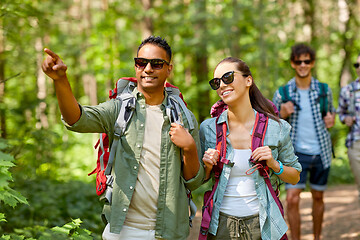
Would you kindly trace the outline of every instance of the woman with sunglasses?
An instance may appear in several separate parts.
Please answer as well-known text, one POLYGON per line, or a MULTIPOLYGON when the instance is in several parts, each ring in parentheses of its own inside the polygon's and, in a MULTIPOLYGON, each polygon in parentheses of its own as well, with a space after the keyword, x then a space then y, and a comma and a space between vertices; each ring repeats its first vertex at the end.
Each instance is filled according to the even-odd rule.
POLYGON ((279 119, 271 103, 261 93, 254 82, 249 67, 240 59, 230 57, 224 59, 216 66, 213 79, 209 82, 211 87, 215 90, 228 109, 221 113, 220 117, 205 120, 200 127, 200 135, 203 159, 206 175, 206 182, 212 175, 213 166, 218 164, 219 153, 216 149, 216 124, 226 122, 227 127, 226 142, 226 157, 229 161, 228 165, 224 164, 213 199, 213 209, 207 239, 280 239, 287 232, 287 226, 278 206, 275 202, 266 185, 263 177, 256 170, 251 174, 249 170, 255 165, 249 162, 250 157, 256 162, 264 160, 269 168, 268 172, 274 189, 278 180, 293 184, 298 183, 301 167, 294 153, 289 134, 291 126, 285 121, 279 119), (264 145, 253 151, 251 149, 252 133, 256 117, 259 112, 269 117, 267 129, 264 138, 264 145))

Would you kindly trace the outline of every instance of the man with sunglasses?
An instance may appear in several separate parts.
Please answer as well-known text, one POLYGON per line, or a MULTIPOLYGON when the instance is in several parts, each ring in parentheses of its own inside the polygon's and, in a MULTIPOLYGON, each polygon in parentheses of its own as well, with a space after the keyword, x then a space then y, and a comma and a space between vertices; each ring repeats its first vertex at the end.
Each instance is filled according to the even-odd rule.
POLYGON ((348 132, 345 144, 348 149, 348 156, 351 167, 358 189, 359 203, 360 201, 360 53, 355 64, 354 62, 354 67, 356 71, 357 76, 356 80, 352 82, 346 86, 341 88, 339 99, 339 103, 338 110, 339 117, 342 123, 347 125, 351 130, 348 132))
MULTIPOLYGON (((120 143, 117 147, 112 175, 114 176, 113 191, 111 205, 105 205, 104 212, 107 224, 103 233, 103 239, 112 240, 125 239, 129 240, 146 239, 186 239, 189 232, 189 222, 188 201, 186 189, 193 190, 202 184, 204 173, 203 167, 200 167, 198 125, 192 112, 189 120, 196 127, 192 130, 187 130, 189 123, 185 121, 181 124, 171 123, 166 111, 167 107, 168 96, 164 89, 164 85, 172 70, 171 57, 171 48, 165 40, 159 37, 150 36, 143 41, 138 48, 137 55, 135 59, 135 70, 137 81, 137 86, 131 94, 136 98, 135 109, 125 132, 120 138, 120 143)), ((66 73, 67 67, 59 57, 48 49, 44 49, 48 55, 42 66, 44 72, 53 79, 56 93, 64 124, 70 130, 78 132, 104 132, 109 135, 110 140, 114 140, 114 127, 121 108, 121 101, 113 99, 96 106, 83 106, 78 104, 72 92, 66 73)))
POLYGON ((315 64, 315 52, 308 46, 304 44, 298 44, 292 47, 291 58, 291 66, 295 71, 295 77, 287 83, 286 87, 289 98, 286 102, 281 94, 280 87, 274 94, 273 101, 279 110, 281 118, 287 119, 292 126, 290 134, 295 150, 303 169, 300 175, 300 181, 295 185, 286 184, 287 194, 287 210, 288 220, 291 232, 291 240, 300 240, 300 225, 301 221, 299 212, 300 194, 306 186, 308 173, 310 176, 310 185, 313 202, 312 212, 313 220, 313 232, 315 240, 320 239, 324 212, 324 203, 323 198, 324 190, 326 189, 332 155, 332 147, 330 135, 327 129, 333 126, 335 118, 334 109, 332 102, 332 93, 330 88, 326 86, 327 91, 321 97, 320 85, 323 84, 313 77, 311 72, 315 64), (327 101, 327 111, 322 115, 320 100, 324 96, 327 101))

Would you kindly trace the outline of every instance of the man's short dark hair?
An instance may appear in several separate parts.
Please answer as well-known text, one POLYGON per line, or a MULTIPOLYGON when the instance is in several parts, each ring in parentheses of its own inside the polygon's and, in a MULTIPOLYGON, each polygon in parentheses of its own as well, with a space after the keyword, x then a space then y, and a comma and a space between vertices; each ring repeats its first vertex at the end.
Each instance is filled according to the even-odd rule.
POLYGON ((144 45, 148 44, 152 44, 162 48, 165 50, 169 59, 167 60, 171 61, 172 55, 171 47, 169 45, 165 39, 160 37, 161 36, 154 37, 156 36, 149 36, 149 37, 143 40, 141 44, 140 44, 138 48, 137 53, 137 55, 139 51, 144 45))
POLYGON ((294 45, 291 49, 292 49, 290 58, 292 62, 293 60, 294 62, 295 58, 299 58, 301 55, 306 54, 304 55, 309 54, 311 60, 314 61, 316 56, 315 51, 309 46, 305 44, 302 43, 294 45))

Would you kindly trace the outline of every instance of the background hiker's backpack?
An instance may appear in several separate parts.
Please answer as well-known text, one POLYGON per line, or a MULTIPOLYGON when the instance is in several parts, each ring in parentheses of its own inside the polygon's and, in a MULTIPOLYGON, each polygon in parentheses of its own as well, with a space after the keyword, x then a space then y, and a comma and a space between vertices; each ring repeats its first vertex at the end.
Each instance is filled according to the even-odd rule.
MULTIPOLYGON (((328 105, 328 94, 327 96, 328 89, 328 85, 325 83, 318 82, 319 92, 319 96, 318 101, 320 105, 320 110, 323 118, 324 117, 326 116, 328 111, 332 112, 332 109, 329 109, 328 105)), ((300 110, 301 109, 299 105, 290 97, 289 86, 288 84, 284 85, 279 88, 279 93, 281 97, 283 103, 290 101, 300 110)), ((335 158, 335 153, 333 144, 331 141, 331 149, 333 157, 335 158)), ((289 117, 284 120, 289 121, 289 117)))
MULTIPOLYGON (((198 240, 206 240, 208 233, 209 228, 212 215, 213 203, 213 197, 218 185, 220 176, 222 171, 223 165, 229 163, 229 160, 226 159, 226 137, 227 127, 226 122, 221 123, 217 124, 219 117, 224 110, 227 109, 227 105, 221 100, 220 100, 212 106, 211 111, 211 117, 217 117, 216 122, 216 149, 220 152, 220 156, 217 165, 214 165, 213 170, 215 179, 215 183, 212 189, 204 193, 204 204, 202 210, 202 219, 201 223, 199 236, 198 240)), ((269 118, 265 115, 259 112, 256 115, 255 123, 251 141, 251 145, 252 151, 259 147, 263 146, 264 138, 266 131, 269 118)), ((273 198, 277 204, 284 218, 284 212, 283 207, 279 199, 277 190, 273 189, 268 172, 269 170, 268 166, 266 165, 266 161, 256 162, 256 164, 252 158, 249 160, 254 163, 254 167, 264 179, 267 186, 273 198)), ((288 240, 286 233, 285 233, 280 240, 288 240)), ((276 113, 278 114, 277 109, 274 104, 270 101, 276 113)))
MULTIPOLYGON (((109 91, 109 99, 117 99, 122 102, 119 114, 114 129, 114 139, 111 146, 109 146, 109 136, 105 133, 101 133, 98 142, 94 145, 95 149, 98 149, 98 153, 97 166, 89 175, 96 173, 96 192, 98 196, 101 196, 100 200, 104 200, 111 205, 112 195, 112 187, 114 178, 111 174, 111 172, 114 161, 116 149, 119 142, 120 137, 125 133, 127 125, 131 118, 135 109, 136 100, 132 93, 132 92, 136 86, 137 82, 136 78, 122 78, 117 81, 115 89, 109 91)), ((171 122, 174 122, 183 125, 183 120, 187 121, 190 130, 194 129, 194 125, 192 120, 190 111, 187 109, 186 104, 179 89, 169 83, 165 83, 165 90, 168 95, 168 100, 166 108, 166 112, 171 122), (185 116, 183 117, 180 110, 181 108, 185 116)), ((197 211, 196 206, 191 199, 191 193, 187 188, 187 193, 189 201, 190 211, 190 227, 192 224, 192 220, 197 211)))
MULTIPOLYGON (((322 114, 322 117, 326 116, 327 112, 329 111, 328 106, 328 100, 327 95, 328 89, 328 85, 324 83, 318 82, 319 90, 319 98, 318 100, 320 104, 320 110, 322 114)), ((279 94, 281 95, 282 101, 282 102, 286 103, 285 102, 291 101, 294 105, 295 106, 300 109, 300 106, 290 97, 289 86, 288 84, 285 85, 280 87, 279 90, 279 94)))

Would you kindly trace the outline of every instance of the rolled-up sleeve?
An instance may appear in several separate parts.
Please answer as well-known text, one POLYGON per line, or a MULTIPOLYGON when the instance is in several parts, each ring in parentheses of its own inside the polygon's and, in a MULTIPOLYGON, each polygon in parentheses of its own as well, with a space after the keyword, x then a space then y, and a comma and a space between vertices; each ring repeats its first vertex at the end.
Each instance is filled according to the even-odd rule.
POLYGON ((341 88, 340 94, 339 97, 339 103, 337 113, 338 111, 339 118, 342 123, 344 123, 344 119, 348 116, 350 116, 349 114, 348 107, 349 109, 350 92, 348 86, 341 88))
POLYGON ((85 106, 79 105, 81 111, 81 115, 79 120, 71 126, 62 119, 63 123, 67 129, 72 131, 84 133, 109 133, 113 131, 115 121, 119 111, 119 101, 113 100, 108 101, 95 106, 85 106))
POLYGON ((301 164, 298 162, 298 158, 295 154, 293 145, 290 136, 291 125, 285 121, 281 119, 281 130, 280 134, 281 138, 280 139, 279 154, 278 158, 284 165, 295 168, 297 171, 301 172, 302 170, 301 164))
POLYGON ((184 179, 185 184, 188 189, 192 191, 198 188, 203 182, 204 176, 205 178, 205 173, 202 161, 201 145, 200 143, 199 132, 198 123, 196 120, 195 116, 192 113, 192 119, 194 127, 194 128, 191 133, 192 136, 196 144, 197 148, 198 158, 200 165, 199 169, 195 177, 191 178, 192 179, 186 180, 184 179))

